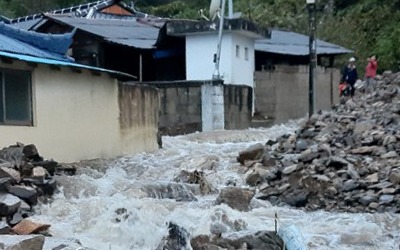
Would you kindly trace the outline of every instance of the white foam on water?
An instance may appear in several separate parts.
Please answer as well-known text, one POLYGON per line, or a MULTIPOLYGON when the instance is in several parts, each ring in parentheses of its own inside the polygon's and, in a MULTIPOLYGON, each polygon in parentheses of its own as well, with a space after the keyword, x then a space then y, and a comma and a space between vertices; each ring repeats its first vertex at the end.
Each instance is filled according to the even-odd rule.
MULTIPOLYGON (((247 223, 247 229, 239 233, 261 230, 274 230, 274 221, 275 213, 279 214, 279 225, 295 225, 303 235, 310 249, 399 249, 400 235, 400 215, 388 214, 362 214, 330 213, 321 211, 307 212, 287 207, 273 207, 268 202, 256 201, 257 207, 248 212, 241 212, 234 210, 223 204, 216 207, 213 203, 217 195, 197 196, 198 201, 178 202, 172 199, 159 199, 149 198, 144 187, 158 186, 162 192, 181 170, 193 170, 212 162, 213 170, 205 170, 206 176, 213 186, 219 188, 224 186, 228 180, 233 181, 239 186, 244 185, 243 176, 237 172, 239 166, 236 161, 237 152, 257 142, 265 143, 269 139, 288 133, 294 132, 298 127, 297 122, 265 129, 252 129, 244 131, 221 131, 209 133, 197 133, 189 135, 163 138, 164 149, 151 154, 140 154, 123 158, 111 164, 107 168, 97 169, 81 168, 76 176, 64 176, 57 178, 62 192, 56 195, 52 203, 38 206, 35 219, 51 224, 50 233, 59 238, 78 238, 84 246, 99 250, 155 249, 161 240, 167 233, 167 222, 172 221, 184 228, 193 236, 201 234, 210 234, 211 217, 219 210, 225 211, 230 221, 241 219, 247 223), (127 213, 117 214, 116 209, 125 208, 127 213)), ((184 188, 183 192, 191 192, 184 188)))

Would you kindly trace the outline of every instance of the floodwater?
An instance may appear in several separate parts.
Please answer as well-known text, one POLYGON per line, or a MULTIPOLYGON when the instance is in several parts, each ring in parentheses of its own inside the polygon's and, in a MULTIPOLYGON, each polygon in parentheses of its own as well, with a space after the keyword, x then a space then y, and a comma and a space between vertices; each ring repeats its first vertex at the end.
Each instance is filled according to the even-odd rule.
POLYGON ((119 159, 112 163, 96 168, 82 167, 76 176, 64 176, 57 178, 61 189, 52 203, 38 207, 35 219, 51 224, 50 232, 54 237, 79 239, 83 246, 98 250, 155 249, 167 231, 166 223, 171 221, 186 229, 192 237, 201 234, 210 234, 210 227, 213 215, 223 210, 231 221, 241 219, 248 224, 243 233, 261 230, 274 230, 274 217, 277 212, 280 219, 279 225, 296 225, 310 249, 386 249, 399 249, 400 239, 400 214, 359 214, 316 212, 307 212, 287 207, 275 207, 264 201, 252 200, 252 210, 248 212, 240 212, 223 205, 213 205, 216 195, 200 196, 197 187, 173 182, 174 178, 183 170, 193 171, 204 167, 207 180, 218 190, 230 183, 236 183, 236 186, 245 186, 242 174, 237 173, 240 167, 236 161, 238 152, 257 142, 265 143, 269 139, 288 133, 294 132, 299 126, 296 122, 285 124, 266 129, 253 129, 241 131, 223 131, 208 133, 197 133, 189 135, 163 138, 163 149, 153 153, 140 154, 119 159), (193 194, 198 200, 187 201, 193 194), (115 213, 120 208, 121 214, 115 213))

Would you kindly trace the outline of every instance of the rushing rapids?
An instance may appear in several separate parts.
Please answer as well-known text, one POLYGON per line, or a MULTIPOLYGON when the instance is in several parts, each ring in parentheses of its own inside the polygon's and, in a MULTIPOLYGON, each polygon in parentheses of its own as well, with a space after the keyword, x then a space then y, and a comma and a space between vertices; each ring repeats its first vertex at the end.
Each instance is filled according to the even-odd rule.
POLYGON ((256 142, 264 143, 269 139, 288 133, 294 132, 298 127, 297 122, 266 129, 239 131, 225 131, 209 133, 199 133, 183 136, 163 138, 165 148, 150 154, 141 154, 94 166, 81 166, 75 176, 62 176, 58 178, 61 191, 54 196, 54 200, 50 203, 36 208, 35 219, 51 224, 50 232, 54 237, 78 239, 87 249, 110 250, 145 249, 156 249, 160 242, 168 233, 168 223, 173 222, 186 230, 192 237, 202 234, 209 235, 212 221, 221 210, 226 213, 230 221, 241 220, 247 225, 240 233, 262 230, 274 230, 274 216, 278 212, 281 224, 294 224, 301 232, 310 249, 398 249, 400 240, 400 215, 387 213, 375 214, 358 213, 354 214, 342 213, 330 213, 321 211, 307 212, 287 207, 275 207, 265 201, 253 200, 251 204, 252 209, 247 212, 240 212, 225 205, 214 205, 217 193, 201 196, 199 188, 194 185, 173 182, 182 170, 192 171, 196 169, 203 168, 207 178, 214 189, 220 189, 233 182, 237 186, 246 186, 242 174, 237 173, 241 165, 235 161, 239 151, 256 142))

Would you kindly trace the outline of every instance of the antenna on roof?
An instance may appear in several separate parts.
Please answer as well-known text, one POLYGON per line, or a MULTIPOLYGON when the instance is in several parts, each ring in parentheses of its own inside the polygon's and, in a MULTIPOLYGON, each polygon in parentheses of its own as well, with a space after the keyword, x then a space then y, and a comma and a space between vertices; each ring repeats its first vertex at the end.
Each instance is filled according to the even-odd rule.
POLYGON ((221 0, 211 0, 209 11, 209 16, 211 21, 214 21, 218 14, 218 13, 221 9, 221 0))

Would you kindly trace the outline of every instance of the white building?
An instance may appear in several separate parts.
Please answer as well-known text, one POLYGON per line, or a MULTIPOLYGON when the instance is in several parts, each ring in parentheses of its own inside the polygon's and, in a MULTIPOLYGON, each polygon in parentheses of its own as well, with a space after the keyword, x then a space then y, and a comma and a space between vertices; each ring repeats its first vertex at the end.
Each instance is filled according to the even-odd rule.
MULTIPOLYGON (((254 48, 256 39, 264 38, 269 35, 267 31, 258 27, 254 24, 248 21, 241 19, 225 19, 221 47, 219 74, 225 85, 235 85, 248 86, 254 89, 255 57, 255 53, 254 48)), ((208 22, 204 21, 172 21, 167 23, 167 34, 173 36, 186 36, 186 80, 211 80, 215 71, 215 61, 218 44, 218 37, 219 23, 208 22)), ((216 84, 202 85, 202 117, 203 131, 219 130, 224 129, 224 91, 223 86, 216 84)))

